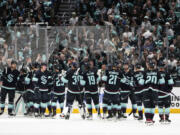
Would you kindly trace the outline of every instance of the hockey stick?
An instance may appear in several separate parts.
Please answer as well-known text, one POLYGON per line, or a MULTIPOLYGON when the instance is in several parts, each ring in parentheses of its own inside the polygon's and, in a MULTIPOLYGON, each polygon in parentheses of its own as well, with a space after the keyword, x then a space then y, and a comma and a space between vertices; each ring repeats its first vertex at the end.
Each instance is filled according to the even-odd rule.
POLYGON ((171 93, 176 99, 180 101, 180 100, 172 91, 171 93))
POLYGON ((180 100, 173 92, 170 92, 170 93, 159 90, 157 91, 168 95, 172 94, 177 100, 180 100))
POLYGON ((127 95, 123 98, 120 99, 122 100, 126 100, 124 99, 128 98, 128 96, 132 93, 130 92, 129 91, 128 95, 127 95))
POLYGON ((129 114, 130 117, 133 112, 133 108, 129 114))

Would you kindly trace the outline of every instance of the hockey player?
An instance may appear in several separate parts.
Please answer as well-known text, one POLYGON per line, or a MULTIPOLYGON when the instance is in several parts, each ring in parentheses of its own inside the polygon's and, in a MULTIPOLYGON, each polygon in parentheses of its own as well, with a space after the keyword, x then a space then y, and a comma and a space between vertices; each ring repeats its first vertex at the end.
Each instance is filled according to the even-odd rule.
POLYGON ((19 71, 16 68, 17 64, 16 61, 12 61, 11 64, 11 66, 4 69, 2 77, 2 84, 1 95, 0 110, 1 108, 0 115, 2 115, 4 113, 5 103, 6 96, 8 95, 8 113, 10 116, 14 116, 13 109, 14 111, 14 103, 15 93, 17 81, 19 75, 19 71))
POLYGON ((86 104, 88 111, 89 115, 87 117, 88 119, 92 119, 92 101, 94 104, 95 108, 98 113, 99 116, 100 114, 99 105, 99 101, 98 84, 99 80, 100 82, 100 78, 97 74, 97 70, 94 66, 94 62, 92 59, 90 62, 89 60, 89 65, 87 65, 87 69, 84 74, 83 79, 85 82, 84 81, 85 89, 85 96, 86 104))
POLYGON ((103 101, 103 112, 105 117, 106 111, 106 107, 108 110, 108 114, 107 119, 115 117, 116 119, 117 113, 118 113, 119 116, 120 114, 118 112, 120 112, 120 109, 118 105, 120 101, 119 96, 120 98, 119 94, 120 84, 120 78, 122 78, 122 76, 118 70, 117 70, 115 62, 114 65, 108 69, 105 73, 105 74, 102 78, 103 81, 105 81, 105 85, 103 101))
POLYGON ((159 81, 159 85, 158 102, 158 106, 159 112, 160 122, 166 122, 170 123, 171 121, 170 119, 169 121, 170 108, 171 102, 171 98, 170 93, 172 90, 172 86, 173 88, 174 83, 173 79, 169 73, 165 71, 165 64, 161 62, 159 66, 159 72, 161 79, 159 81))
POLYGON ((53 86, 53 90, 52 94, 53 94, 52 98, 53 96, 52 101, 52 107, 53 113, 52 117, 55 117, 56 116, 57 102, 59 102, 59 104, 61 111, 61 115, 59 116, 64 117, 64 115, 62 114, 64 106, 65 94, 65 83, 61 81, 60 70, 60 68, 57 64, 55 67, 55 74, 53 78, 54 81, 52 82, 54 82, 53 86))
POLYGON ((32 116, 32 115, 34 112, 34 95, 35 97, 34 90, 34 86, 32 81, 33 75, 33 73, 38 69, 38 65, 39 64, 35 63, 31 66, 33 67, 28 67, 29 69, 25 78, 25 89, 26 91, 25 96, 27 101, 26 108, 27 110, 25 111, 27 111, 26 115, 32 116))
POLYGON ((79 71, 79 69, 77 69, 77 63, 73 62, 71 68, 71 69, 66 72, 65 76, 62 76, 61 79, 63 82, 68 84, 67 97, 66 108, 67 106, 66 111, 68 112, 65 112, 65 119, 69 119, 70 118, 70 114, 72 109, 73 102, 76 100, 78 103, 81 114, 81 116, 84 120, 85 118, 85 116, 83 100, 81 92, 79 85, 80 85, 80 81, 79 78, 80 78, 78 73, 79 71))
POLYGON ((123 78, 121 80, 121 93, 120 91, 121 95, 121 104, 122 116, 123 118, 127 118, 126 113, 127 105, 128 101, 128 97, 129 97, 132 103, 132 110, 134 118, 138 118, 138 116, 136 116, 137 107, 134 91, 133 77, 133 73, 130 69, 128 63, 124 63, 123 68, 123 78))
POLYGON ((146 119, 146 124, 150 124, 150 125, 154 123, 153 119, 155 111, 155 108, 157 104, 158 96, 158 86, 159 74, 158 74, 155 61, 151 60, 149 60, 146 65, 147 66, 147 70, 145 76, 146 76, 145 81, 144 98, 145 115, 146 119))
POLYGON ((16 94, 16 98, 17 96, 19 100, 18 99, 15 105, 16 109, 15 107, 15 111, 16 115, 18 111, 21 103, 22 103, 23 109, 21 109, 25 112, 23 112, 25 116, 27 113, 24 108, 25 108, 25 104, 27 104, 27 100, 25 88, 25 83, 26 71, 24 67, 23 66, 20 70, 20 74, 17 80, 16 94), (21 99, 21 98, 22 96, 23 101, 19 99, 21 99))
POLYGON ((35 117, 38 117, 39 115, 39 104, 41 108, 40 109, 40 115, 42 116, 46 116, 45 112, 46 110, 48 99, 49 98, 48 95, 48 90, 49 76, 49 72, 47 70, 47 65, 44 63, 42 63, 41 66, 40 70, 39 70, 34 74, 33 79, 33 80, 36 84, 35 93, 35 117))
POLYGON ((144 85, 145 77, 144 72, 140 63, 138 63, 135 65, 134 74, 134 80, 135 88, 135 92, 134 92, 136 96, 136 100, 139 117, 138 120, 143 120, 143 112, 142 107, 143 99, 144 85))
POLYGON ((53 87, 54 82, 53 81, 54 73, 49 71, 48 69, 49 74, 48 79, 48 93, 47 104, 47 108, 49 112, 49 114, 46 114, 46 117, 50 117, 51 116, 53 112, 51 111, 53 111, 52 108, 52 103, 51 105, 52 101, 52 99, 53 93, 52 95, 53 87))

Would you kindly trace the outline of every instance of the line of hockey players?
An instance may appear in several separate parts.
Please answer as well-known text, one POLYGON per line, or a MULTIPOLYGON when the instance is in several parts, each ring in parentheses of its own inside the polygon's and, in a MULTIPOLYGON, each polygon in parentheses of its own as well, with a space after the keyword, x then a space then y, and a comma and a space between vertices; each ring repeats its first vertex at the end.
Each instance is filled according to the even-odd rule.
POLYGON ((165 64, 161 62, 157 67, 156 61, 152 60, 147 61, 145 70, 138 62, 132 70, 127 63, 123 63, 123 65, 116 63, 107 66, 102 64, 102 69, 97 70, 92 59, 89 62, 85 64, 85 70, 83 71, 78 67, 77 63, 72 63, 70 69, 66 71, 62 70, 59 65, 54 65, 54 72, 48 70, 47 66, 44 62, 40 65, 36 62, 26 69, 22 68, 19 72, 16 68, 17 63, 12 60, 10 67, 5 68, 2 74, 1 79, 2 83, 1 90, 0 111, 0 115, 4 114, 6 97, 8 94, 8 113, 11 117, 15 115, 16 111, 14 111, 17 107, 17 102, 14 106, 15 93, 19 92, 21 96, 26 104, 26 115, 38 117, 56 117, 57 101, 62 112, 60 116, 69 119, 73 108, 73 101, 77 101, 81 116, 84 119, 92 119, 93 117, 92 109, 93 103, 99 118, 108 119, 117 118, 115 119, 127 118, 126 113, 128 98, 130 98, 132 105, 132 113, 134 117, 139 120, 143 120, 143 105, 145 110, 144 112, 146 120, 146 123, 154 123, 153 119, 155 112, 155 107, 158 106, 160 122, 171 122, 169 119, 171 99, 170 96, 174 82, 170 75, 166 71, 165 64), (99 89, 105 86, 103 98, 103 107, 102 105, 103 114, 100 113, 99 96, 99 89), (46 109, 48 109, 50 113, 46 115, 46 109), (69 89, 66 91, 66 86, 69 89), (64 103, 66 104, 64 109, 64 103), (138 116, 136 113, 138 110, 138 116))

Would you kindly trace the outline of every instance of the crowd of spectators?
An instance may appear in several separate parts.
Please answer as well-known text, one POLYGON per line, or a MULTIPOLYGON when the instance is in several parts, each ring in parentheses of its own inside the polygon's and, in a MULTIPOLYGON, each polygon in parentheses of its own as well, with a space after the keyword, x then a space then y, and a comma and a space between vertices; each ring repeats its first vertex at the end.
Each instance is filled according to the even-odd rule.
MULTIPOLYGON (((26 59, 27 63, 32 62, 32 45, 36 46, 37 42, 36 41, 39 37, 37 33, 37 29, 32 26, 23 31, 18 30, 14 30, 15 28, 8 29, 8 26, 12 26, 19 25, 23 22, 30 22, 34 23, 39 22, 47 22, 51 26, 60 26, 58 27, 51 27, 55 33, 53 44, 59 46, 54 51, 53 55, 51 56, 50 63, 60 63, 65 69, 69 66, 71 62, 76 61, 81 65, 90 59, 93 59, 98 67, 99 69, 104 64, 116 62, 120 63, 127 62, 131 65, 135 65, 139 60, 144 65, 147 60, 151 58, 155 59, 159 64, 159 61, 163 61, 167 64, 167 68, 171 73, 175 79, 180 79, 180 0, 76 0, 76 12, 73 12, 71 18, 69 18, 69 26, 65 27, 61 27, 61 20, 56 16, 61 0, 29 0, 25 1, 21 0, 2 0, 0 3, 0 26, 6 26, 6 35, 1 28, 1 34, 0 35, 1 53, 0 57, 2 62, 9 56, 18 58, 18 62, 22 59, 26 59), (17 51, 18 55, 14 57, 14 42, 23 45, 17 51), (15 31, 16 38, 13 41, 13 31, 15 31), (13 51, 8 51, 8 49, 13 51)), ((48 57, 37 53, 36 61, 42 61, 48 57)))

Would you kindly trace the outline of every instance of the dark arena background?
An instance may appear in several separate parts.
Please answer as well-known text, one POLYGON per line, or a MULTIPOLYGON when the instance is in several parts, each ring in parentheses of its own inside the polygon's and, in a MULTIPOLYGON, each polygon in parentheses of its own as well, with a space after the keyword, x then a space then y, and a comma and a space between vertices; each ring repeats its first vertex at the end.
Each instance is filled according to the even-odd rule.
POLYGON ((141 135, 148 134, 179 135, 180 114, 180 0, 0 0, 0 135, 60 135, 102 135, 136 134, 141 135))

